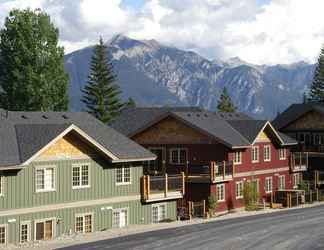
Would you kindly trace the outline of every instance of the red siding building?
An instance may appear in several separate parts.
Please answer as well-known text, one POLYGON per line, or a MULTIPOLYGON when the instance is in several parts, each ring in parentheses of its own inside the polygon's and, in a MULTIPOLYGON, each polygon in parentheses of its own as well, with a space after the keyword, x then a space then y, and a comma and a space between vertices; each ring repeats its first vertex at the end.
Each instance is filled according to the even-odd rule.
POLYGON ((240 113, 234 114, 214 113, 198 108, 131 108, 124 110, 118 120, 114 122, 113 127, 131 138, 157 155, 157 160, 148 164, 145 169, 149 174, 158 176, 167 174, 169 176, 185 173, 186 178, 185 201, 199 202, 203 200, 207 201, 209 196, 215 196, 218 202, 218 212, 243 207, 243 184, 248 181, 255 183, 260 195, 260 201, 264 200, 269 202, 272 194, 277 190, 294 188, 290 157, 290 147, 296 145, 296 141, 276 131, 269 121, 254 120, 240 113))

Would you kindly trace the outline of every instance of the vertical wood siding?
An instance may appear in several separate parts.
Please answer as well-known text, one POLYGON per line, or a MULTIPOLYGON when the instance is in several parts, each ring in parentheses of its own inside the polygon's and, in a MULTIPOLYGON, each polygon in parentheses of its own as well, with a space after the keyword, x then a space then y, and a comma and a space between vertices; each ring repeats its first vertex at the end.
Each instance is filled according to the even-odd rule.
POLYGON ((119 196, 140 195, 140 178, 143 174, 142 166, 131 166, 131 184, 127 185, 116 185, 115 176, 116 168, 120 166, 102 161, 90 160, 72 160, 41 162, 35 162, 23 169, 18 171, 8 171, 4 172, 5 176, 4 185, 5 190, 4 195, 0 197, 0 209, 7 209, 33 207, 38 206, 59 203, 115 197, 119 196), (56 169, 56 190, 48 192, 35 192, 35 167, 40 166, 46 166, 53 165, 56 169), (90 188, 72 189, 72 164, 77 163, 90 163, 90 188))

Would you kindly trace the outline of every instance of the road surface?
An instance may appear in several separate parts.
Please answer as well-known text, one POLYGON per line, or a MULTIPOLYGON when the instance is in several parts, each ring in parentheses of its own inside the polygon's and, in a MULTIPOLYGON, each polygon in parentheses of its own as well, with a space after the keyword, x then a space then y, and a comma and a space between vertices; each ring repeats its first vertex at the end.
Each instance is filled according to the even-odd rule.
POLYGON ((138 250, 153 249, 164 249, 168 250, 183 249, 187 250, 194 249, 215 249, 219 250, 242 249, 247 249, 251 250, 258 249, 262 250, 271 249, 290 249, 297 250, 301 249, 324 250, 324 205, 315 207, 293 210, 285 210, 274 213, 218 221, 175 228, 143 233, 117 238, 78 245, 68 247, 63 249, 77 250, 86 249, 110 249, 117 250, 134 249, 138 250))

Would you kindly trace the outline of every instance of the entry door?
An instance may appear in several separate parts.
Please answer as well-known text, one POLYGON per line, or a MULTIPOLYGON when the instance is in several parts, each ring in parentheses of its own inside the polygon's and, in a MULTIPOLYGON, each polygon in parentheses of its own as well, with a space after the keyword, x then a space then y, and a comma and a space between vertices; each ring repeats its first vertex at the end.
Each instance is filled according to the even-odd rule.
POLYGON ((53 238, 53 221, 51 220, 45 220, 47 221, 37 222, 36 225, 36 240, 49 240, 53 238))
POLYGON ((120 222, 119 226, 120 228, 125 227, 126 227, 127 223, 127 215, 125 210, 121 210, 123 211, 120 211, 120 222))

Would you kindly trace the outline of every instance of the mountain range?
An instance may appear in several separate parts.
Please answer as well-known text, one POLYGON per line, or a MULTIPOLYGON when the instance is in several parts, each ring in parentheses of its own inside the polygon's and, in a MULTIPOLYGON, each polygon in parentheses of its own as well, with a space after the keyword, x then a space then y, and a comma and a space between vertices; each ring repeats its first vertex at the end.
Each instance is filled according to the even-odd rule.
MULTIPOLYGON (((209 60, 194 52, 182 50, 171 46, 166 46, 154 40, 137 40, 118 34, 106 43, 108 56, 112 61, 122 92, 122 98, 125 100, 132 96, 138 106, 162 106, 166 105, 187 106, 200 106, 210 110, 216 110, 218 98, 225 86, 228 90, 234 103, 240 111, 248 114, 256 118, 271 119, 291 104, 301 102, 304 94, 308 89, 313 77, 315 65, 302 62, 286 65, 257 65, 246 62, 237 57, 232 58, 226 61, 218 60, 209 60)), ((65 68, 70 77, 70 86, 69 90, 70 100, 70 110, 77 111, 84 108, 80 100, 82 95, 81 89, 85 86, 89 72, 89 66, 94 47, 90 46, 65 55, 65 68)))

